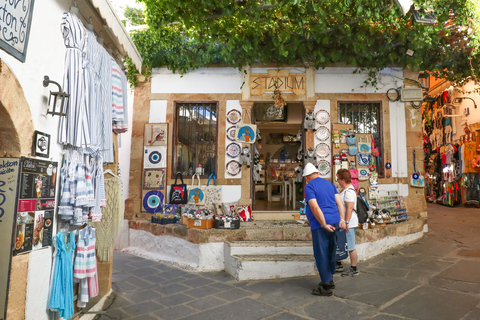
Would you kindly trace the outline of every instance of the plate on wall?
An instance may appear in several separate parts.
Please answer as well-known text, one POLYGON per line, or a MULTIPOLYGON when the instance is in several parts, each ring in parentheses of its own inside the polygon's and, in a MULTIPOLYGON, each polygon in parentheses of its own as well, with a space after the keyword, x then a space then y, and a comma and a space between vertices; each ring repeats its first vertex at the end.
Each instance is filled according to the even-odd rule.
POLYGON ((235 158, 239 156, 241 152, 241 148, 239 144, 232 142, 226 148, 226 152, 227 156, 232 157, 230 158, 235 158))
POLYGON ((237 124, 241 119, 241 113, 239 110, 233 109, 227 113, 227 121, 231 124, 237 124))
POLYGON ((325 143, 320 143, 316 146, 315 151, 318 158, 325 158, 329 156, 330 154, 330 146, 325 143))
POLYGON ((323 176, 324 176, 330 173, 331 167, 330 163, 328 161, 324 160, 319 160, 321 161, 318 161, 317 165, 319 172, 320 175, 323 176))
POLYGON ((322 109, 322 110, 317 111, 315 115, 315 120, 321 125, 323 125, 327 124, 330 120, 330 115, 327 111, 322 109))
POLYGON ((227 173, 232 176, 235 176, 239 174, 241 170, 241 166, 239 162, 235 160, 231 160, 231 161, 227 163, 226 168, 227 173))
POLYGON ((228 140, 233 141, 237 141, 235 140, 236 130, 236 126, 231 126, 231 127, 227 129, 226 134, 228 140))
POLYGON ((325 141, 329 139, 330 137, 330 131, 327 127, 323 126, 321 126, 316 130, 315 134, 318 140, 323 141, 325 141))

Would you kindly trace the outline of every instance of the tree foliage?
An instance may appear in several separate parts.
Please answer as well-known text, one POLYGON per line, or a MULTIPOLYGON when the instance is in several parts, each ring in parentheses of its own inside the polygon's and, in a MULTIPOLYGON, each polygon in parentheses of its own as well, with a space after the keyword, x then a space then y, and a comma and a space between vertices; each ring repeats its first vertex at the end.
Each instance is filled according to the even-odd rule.
POLYGON ((438 77, 461 83, 464 78, 475 76, 479 71, 479 32, 478 28, 479 0, 433 0, 416 4, 418 8, 422 7, 433 8, 437 24, 416 23, 411 11, 404 16, 393 0, 281 0, 277 1, 253 0, 204 0, 200 1, 182 0, 139 0, 145 4, 148 29, 132 33, 132 38, 143 57, 146 70, 164 66, 175 72, 185 73, 193 69, 211 65, 241 67, 245 65, 265 64, 271 66, 304 65, 319 68, 341 63, 356 67, 360 70, 368 70, 370 75, 386 67, 400 67, 415 70, 427 70, 438 77), (415 51, 413 56, 405 55, 407 48, 415 51))

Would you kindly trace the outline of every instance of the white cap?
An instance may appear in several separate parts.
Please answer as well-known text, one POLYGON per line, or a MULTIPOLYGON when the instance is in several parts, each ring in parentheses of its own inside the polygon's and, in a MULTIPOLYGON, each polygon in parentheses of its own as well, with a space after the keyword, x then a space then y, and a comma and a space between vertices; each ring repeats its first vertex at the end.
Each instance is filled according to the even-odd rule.
POLYGON ((318 169, 311 163, 307 163, 304 168, 303 171, 303 175, 304 177, 314 173, 319 173, 318 169))

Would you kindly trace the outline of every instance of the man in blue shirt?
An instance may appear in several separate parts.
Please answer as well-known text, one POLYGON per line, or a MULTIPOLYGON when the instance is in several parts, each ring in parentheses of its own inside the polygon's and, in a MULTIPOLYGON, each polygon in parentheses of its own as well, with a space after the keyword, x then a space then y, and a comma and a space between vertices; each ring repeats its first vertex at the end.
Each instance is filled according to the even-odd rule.
POLYGON ((307 183, 305 187, 305 201, 309 204, 306 208, 306 215, 311 227, 312 239, 314 255, 321 280, 317 289, 314 289, 311 293, 315 295, 327 296, 331 296, 335 287, 333 280, 333 276, 336 264, 335 257, 336 246, 335 235, 335 230, 342 229, 346 227, 344 219, 345 211, 344 205, 334 185, 329 181, 319 177, 317 168, 313 164, 309 163, 305 166, 303 173, 307 183))

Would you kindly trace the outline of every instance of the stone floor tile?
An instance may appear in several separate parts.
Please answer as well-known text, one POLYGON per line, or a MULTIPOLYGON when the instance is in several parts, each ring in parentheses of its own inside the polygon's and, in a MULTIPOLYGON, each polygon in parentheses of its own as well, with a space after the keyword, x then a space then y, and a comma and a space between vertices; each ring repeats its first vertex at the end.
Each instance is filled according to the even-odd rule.
POLYGON ((423 320, 443 320, 460 319, 464 316, 480 302, 480 298, 467 294, 440 289, 432 286, 423 286, 411 292, 383 310, 384 313, 398 315, 423 320))
POLYGON ((377 306, 380 306, 398 296, 412 289, 417 285, 415 282, 406 280, 388 278, 375 275, 365 274, 360 274, 359 276, 349 277, 348 286, 340 286, 335 289, 335 295, 339 297, 353 300, 377 306))
POLYGON ((467 282, 448 279, 444 279, 439 277, 435 277, 429 280, 429 285, 430 285, 441 288, 446 289, 462 292, 480 294, 480 286, 476 283, 467 282))
POLYGON ((121 309, 115 309, 111 310, 107 309, 105 314, 99 315, 95 317, 95 320, 99 319, 104 320, 102 319, 117 320, 130 319, 131 317, 131 315, 121 309))
POLYGON ((115 293, 109 297, 110 298, 106 300, 104 308, 110 310, 116 309, 128 306, 133 304, 133 302, 127 299, 124 293, 113 292, 115 293))
POLYGON ((177 284, 171 284, 163 286, 159 286, 156 290, 156 291, 160 292, 165 295, 169 295, 178 293, 184 291, 189 290, 190 288, 180 283, 175 283, 177 284))
POLYGON ((189 296, 182 293, 177 293, 179 294, 174 294, 162 297, 157 299, 156 301, 160 303, 166 307, 169 307, 178 305, 186 303, 195 300, 197 300, 193 297, 189 296))
POLYGON ((174 307, 166 308, 155 314, 157 316, 161 319, 164 320, 174 320, 183 318, 197 311, 189 307, 183 305, 179 305, 174 307))
POLYGON ((148 301, 144 302, 138 303, 122 308, 126 313, 130 314, 130 317, 137 317, 135 316, 156 312, 154 313, 159 312, 159 310, 166 308, 164 306, 159 304, 154 301, 148 301))
POLYGON ((127 272, 135 270, 137 267, 128 263, 117 263, 119 264, 114 264, 114 267, 112 268, 122 271, 127 272))
POLYGON ((408 269, 392 269, 384 268, 370 267, 366 267, 358 272, 369 274, 388 277, 390 278, 403 279, 408 275, 409 271, 408 269))
POLYGON ((448 267, 452 266, 453 263, 438 261, 438 259, 430 258, 429 258, 409 266, 408 269, 413 270, 419 270, 428 272, 433 273, 437 273, 448 268, 448 267))
POLYGON ((477 308, 472 309, 467 315, 462 318, 462 320, 476 320, 480 319, 480 308, 477 307, 477 308))
POLYGON ((216 307, 227 303, 227 302, 218 298, 212 296, 208 296, 192 302, 187 304, 187 306, 188 306, 199 311, 202 311, 216 307))
POLYGON ((135 277, 133 277, 126 282, 128 282, 135 286, 139 288, 143 288, 144 289, 153 285, 154 285, 154 283, 149 281, 148 280, 139 278, 134 276, 135 277))
POLYGON ((231 282, 236 280, 231 276, 231 275, 226 272, 210 272, 206 273, 201 273, 205 278, 209 278, 220 282, 231 282))
POLYGON ((129 319, 130 320, 157 320, 161 319, 153 314, 146 314, 144 315, 143 315, 129 319))
POLYGON ((279 312, 281 309, 247 298, 231 302, 221 306, 198 313, 182 318, 182 320, 201 320, 224 319, 232 319, 251 320, 262 319, 279 312))
POLYGON ((291 314, 293 313, 281 312, 283 313, 279 313, 265 319, 272 320, 301 320, 308 319, 310 318, 305 318, 297 315, 291 314))
POLYGON ((398 316, 381 313, 372 317, 371 320, 404 320, 409 319, 411 318, 400 317, 398 316))
POLYGON ((195 287, 192 289, 187 290, 182 293, 184 293, 194 297, 200 298, 201 297, 208 296, 217 293, 221 292, 221 290, 214 288, 210 286, 201 286, 199 287, 195 287))
POLYGON ((152 276, 159 272, 155 268, 149 267, 141 267, 143 268, 139 268, 129 271, 129 273, 137 277, 147 280, 148 276, 152 276))
POLYGON ((437 275, 437 277, 441 278, 450 279, 454 280, 467 282, 480 283, 480 272, 477 271, 480 270, 480 260, 462 260, 437 275))
POLYGON ((157 292, 151 289, 147 290, 130 292, 123 296, 125 297, 125 298, 134 303, 138 303, 151 300, 154 300, 160 297, 161 295, 157 292))
POLYGON ((178 269, 171 269, 160 273, 160 277, 161 276, 167 279, 173 279, 177 278, 182 277, 187 274, 188 274, 188 272, 178 269))
POLYGON ((207 286, 212 287, 221 291, 226 291, 231 289, 235 287, 231 284, 223 283, 213 283, 207 286))
POLYGON ((129 281, 120 281, 116 282, 113 282, 112 285, 112 289, 116 292, 125 292, 135 290, 139 287, 138 286, 129 281))
POLYGON ((236 288, 216 294, 215 296, 228 301, 238 300, 238 299, 246 297, 253 295, 253 293, 241 289, 236 288))
POLYGON ((130 262, 131 265, 136 267, 137 268, 142 268, 157 265, 158 263, 159 262, 143 258, 137 257, 136 261, 130 262))
POLYGON ((421 261, 422 260, 417 257, 399 256, 393 256, 395 257, 390 257, 381 262, 378 263, 374 266, 378 268, 393 269, 404 269, 408 267, 421 261))
POLYGON ((377 312, 375 307, 360 303, 340 300, 333 297, 314 296, 316 297, 316 301, 311 303, 304 307, 295 309, 296 313, 299 314, 303 313, 312 319, 331 320, 345 319, 354 320, 362 320, 367 319, 377 312))
POLYGON ((209 279, 199 276, 200 277, 196 277, 184 280, 182 283, 190 287, 195 287, 202 286, 214 283, 215 281, 211 279, 209 279))

